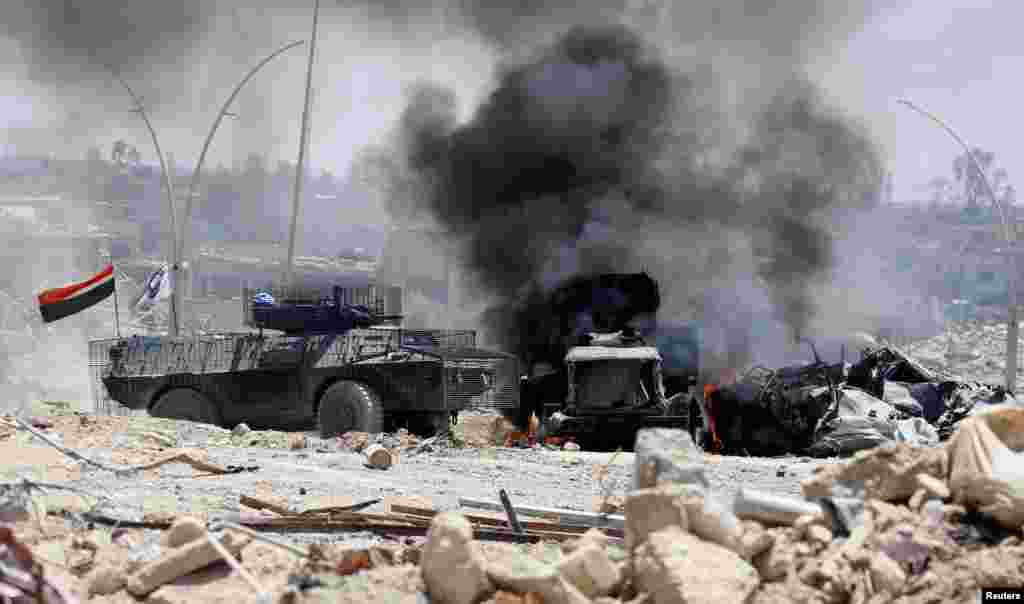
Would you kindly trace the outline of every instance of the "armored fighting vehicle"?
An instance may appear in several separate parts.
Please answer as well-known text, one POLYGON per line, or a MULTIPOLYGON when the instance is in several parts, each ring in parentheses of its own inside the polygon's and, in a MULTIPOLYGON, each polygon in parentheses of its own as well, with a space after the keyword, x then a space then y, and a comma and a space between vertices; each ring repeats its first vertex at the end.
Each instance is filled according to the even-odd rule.
POLYGON ((512 414, 519 405, 519 362, 511 355, 476 348, 474 331, 414 330, 401 328, 399 316, 385 314, 385 299, 395 299, 395 289, 335 287, 329 292, 317 290, 245 290, 242 297, 245 324, 253 331, 173 338, 136 336, 91 342, 92 365, 106 396, 131 410, 146 410, 152 416, 190 420, 229 427, 242 422, 259 429, 304 429, 316 425, 325 437, 349 431, 377 432, 403 426, 422 434, 444 427, 466 407, 490 407, 512 414))

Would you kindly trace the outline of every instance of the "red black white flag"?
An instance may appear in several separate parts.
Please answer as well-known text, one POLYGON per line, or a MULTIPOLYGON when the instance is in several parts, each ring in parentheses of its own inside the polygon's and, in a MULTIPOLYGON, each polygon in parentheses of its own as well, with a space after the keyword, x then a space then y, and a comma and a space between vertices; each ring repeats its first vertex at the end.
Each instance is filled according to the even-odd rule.
POLYGON ((115 284, 112 265, 108 265, 104 270, 84 281, 58 288, 48 289, 38 295, 39 306, 43 321, 49 323, 77 313, 97 304, 115 293, 115 284))

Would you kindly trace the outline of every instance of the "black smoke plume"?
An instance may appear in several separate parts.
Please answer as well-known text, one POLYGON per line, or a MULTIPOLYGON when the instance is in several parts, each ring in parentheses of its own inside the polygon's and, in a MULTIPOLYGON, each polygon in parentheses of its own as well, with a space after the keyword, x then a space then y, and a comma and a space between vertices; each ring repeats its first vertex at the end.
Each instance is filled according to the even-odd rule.
POLYGON ((870 140, 851 122, 827 106, 795 65, 775 92, 739 119, 706 103, 719 83, 703 65, 671 66, 626 26, 573 27, 531 61, 503 68, 493 93, 466 125, 456 126, 453 94, 427 84, 414 95, 400 123, 404 159, 425 193, 426 207, 464 246, 464 259, 483 290, 497 300, 484 317, 505 347, 529 357, 529 336, 537 323, 527 311, 567 278, 611 272, 638 272, 646 267, 663 288, 664 312, 699 306, 704 320, 727 326, 730 364, 748 360, 753 312, 743 301, 749 292, 732 281, 745 244, 752 287, 766 289, 777 318, 785 322, 793 336, 802 334, 816 311, 808 285, 825 276, 832 263, 831 209, 873 204, 879 161, 870 140))

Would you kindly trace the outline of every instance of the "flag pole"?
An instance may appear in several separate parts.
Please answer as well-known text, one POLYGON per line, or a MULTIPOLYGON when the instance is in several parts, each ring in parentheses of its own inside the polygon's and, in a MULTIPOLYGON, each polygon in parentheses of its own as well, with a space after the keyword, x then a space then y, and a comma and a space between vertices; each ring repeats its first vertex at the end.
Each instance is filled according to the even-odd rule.
POLYGON ((119 312, 118 297, 116 281, 116 269, 114 269, 113 263, 111 263, 114 283, 114 290, 113 294, 114 302, 115 328, 116 337, 119 339, 121 338, 119 323, 119 312))

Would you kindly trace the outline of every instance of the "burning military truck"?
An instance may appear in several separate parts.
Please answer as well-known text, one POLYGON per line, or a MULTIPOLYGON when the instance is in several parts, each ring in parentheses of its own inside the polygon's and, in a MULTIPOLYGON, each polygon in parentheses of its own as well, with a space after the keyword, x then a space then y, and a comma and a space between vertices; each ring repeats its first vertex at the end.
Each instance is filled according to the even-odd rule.
POLYGON ((535 328, 525 331, 519 345, 529 373, 523 384, 521 420, 536 413, 545 435, 571 437, 590 442, 631 444, 636 430, 645 426, 677 427, 687 429, 700 440, 705 424, 699 399, 700 329, 694 324, 659 324, 655 318, 660 304, 659 286, 647 273, 627 274, 610 273, 575 277, 555 289, 544 299, 536 299, 522 308, 523 320, 532 320, 535 328))

